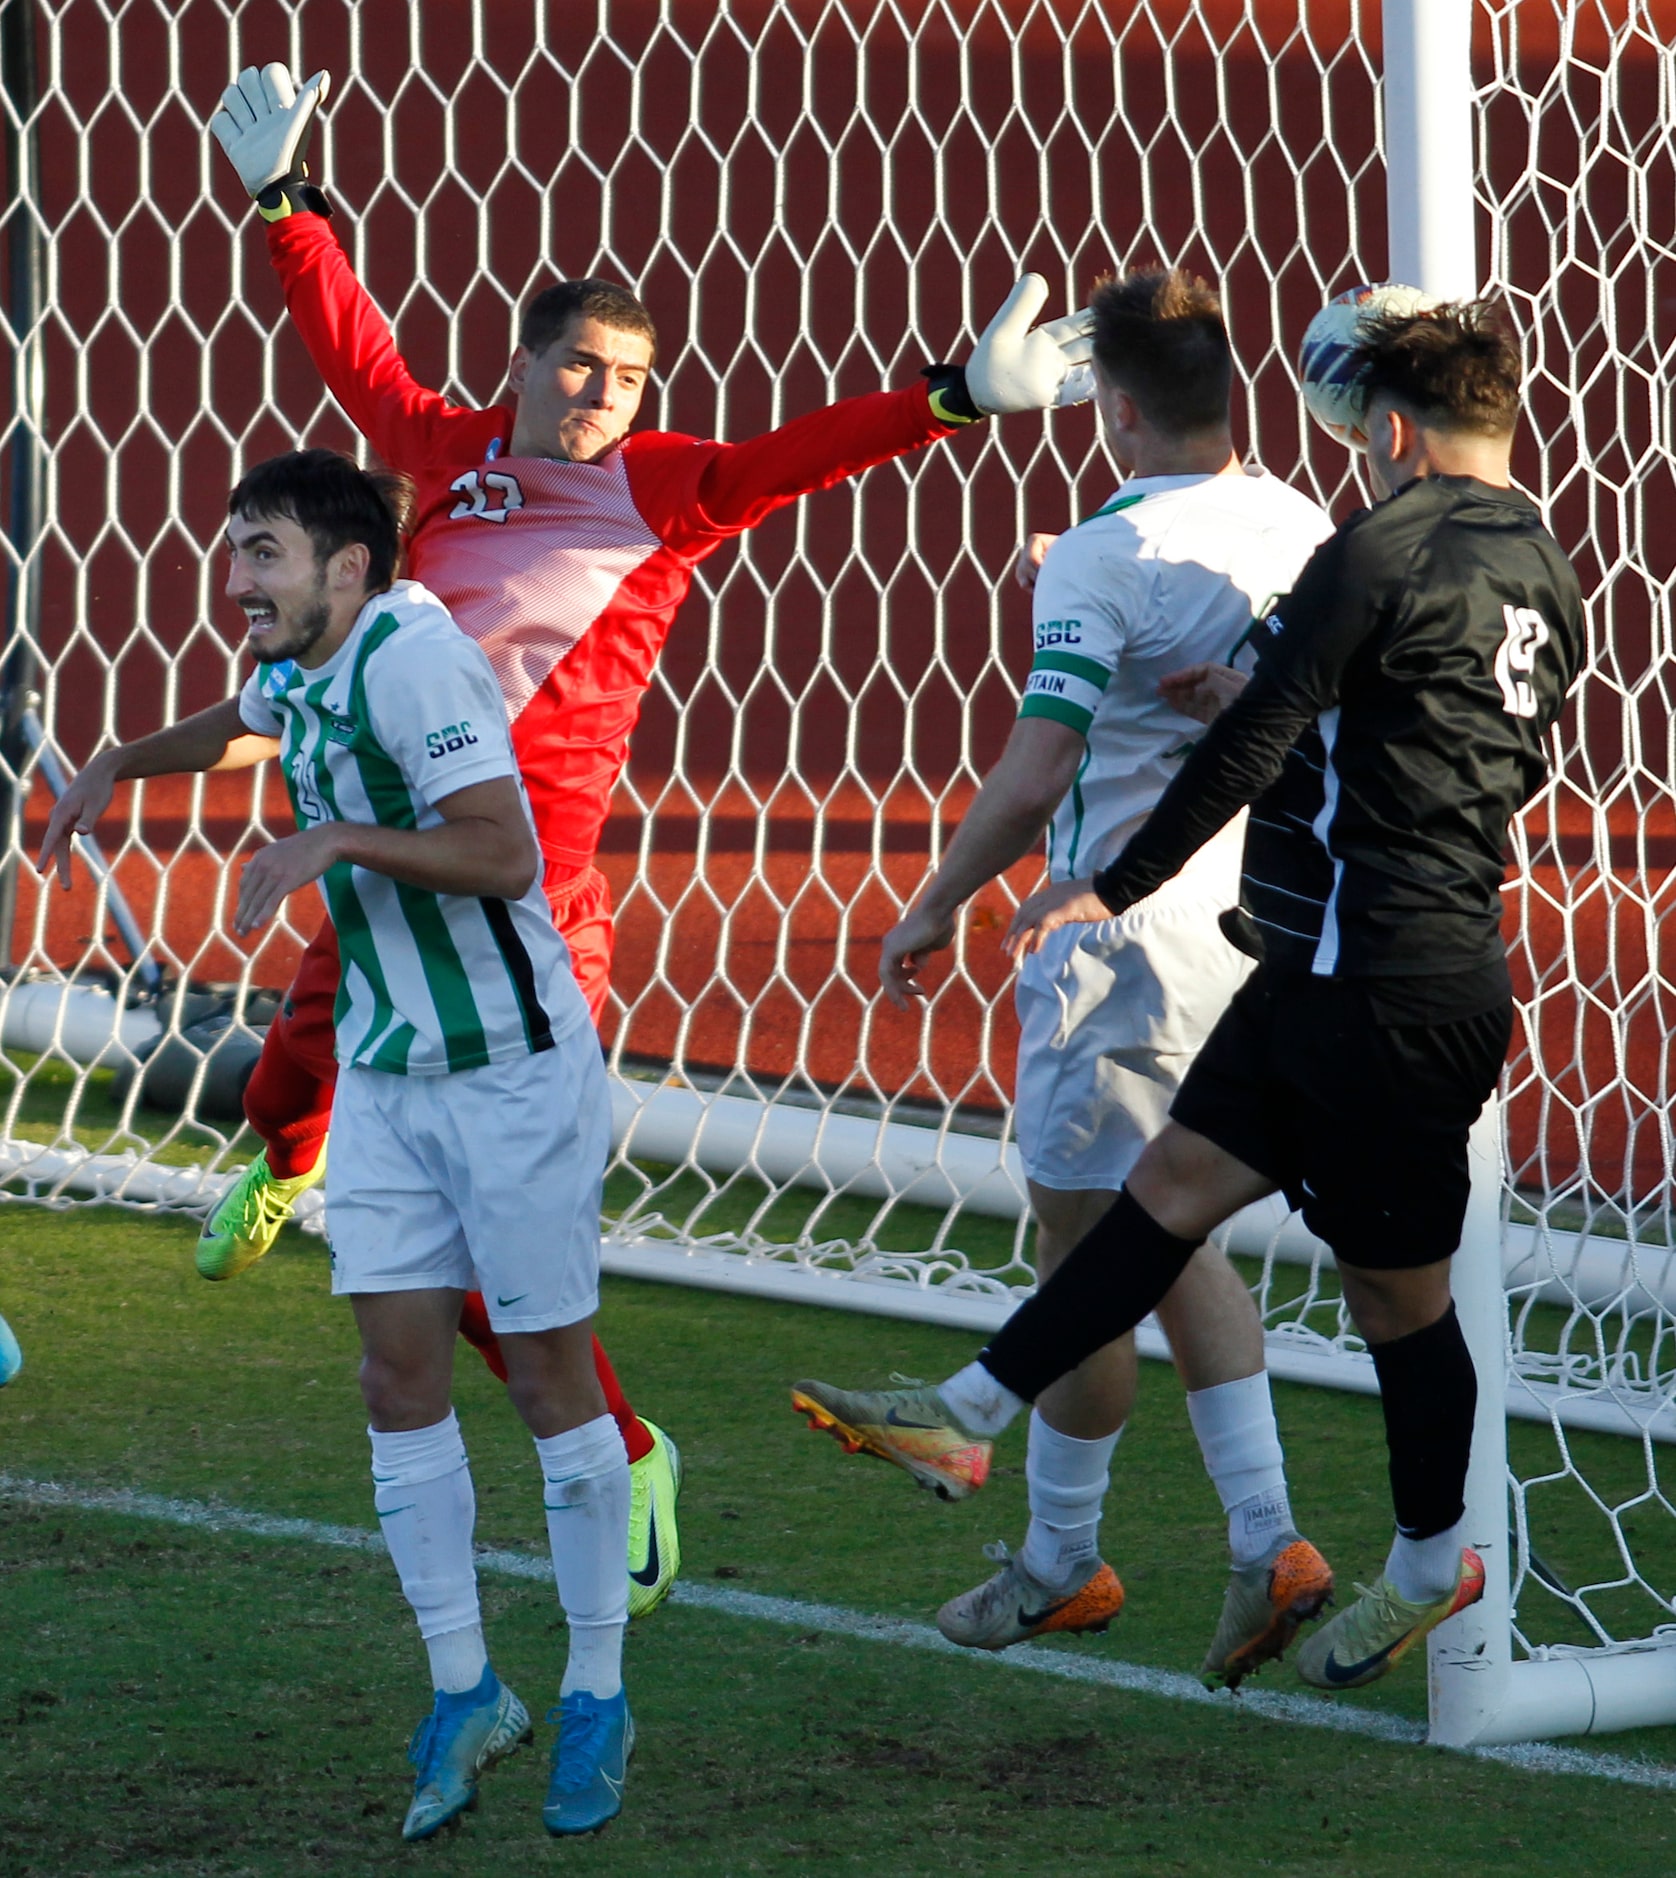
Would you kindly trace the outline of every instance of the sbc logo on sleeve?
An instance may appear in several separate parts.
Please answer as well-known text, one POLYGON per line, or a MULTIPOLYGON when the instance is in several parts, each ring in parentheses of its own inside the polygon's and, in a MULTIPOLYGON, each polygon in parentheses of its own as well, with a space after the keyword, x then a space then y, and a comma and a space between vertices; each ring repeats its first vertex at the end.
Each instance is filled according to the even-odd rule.
POLYGON ((476 745, 480 739, 472 732, 469 721, 463 720, 457 724, 451 724, 425 734, 425 741, 428 757, 433 760, 455 752, 469 745, 476 745))
POLYGON ((1078 619, 1039 621, 1034 628, 1035 647, 1040 650, 1063 645, 1076 645, 1082 642, 1082 622, 1078 619))

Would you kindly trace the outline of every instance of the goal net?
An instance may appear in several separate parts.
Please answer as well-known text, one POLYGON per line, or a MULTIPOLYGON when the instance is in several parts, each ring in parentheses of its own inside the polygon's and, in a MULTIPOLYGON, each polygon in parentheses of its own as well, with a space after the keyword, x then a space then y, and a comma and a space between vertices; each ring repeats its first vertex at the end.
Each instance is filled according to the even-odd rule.
MULTIPOLYGON (((955 0, 903 10, 852 0, 604 0, 593 10, 516 0, 163 8, 97 0, 0 0, 5 91, 2 343, 14 387, 0 470, 7 606, 0 683, 0 1172, 14 1201, 204 1209, 249 1156, 238 1086, 320 909, 301 895, 253 949, 230 936, 232 858, 289 825, 282 787, 269 770, 135 787, 81 852, 71 893, 46 892, 29 864, 56 787, 97 748, 228 695, 242 630, 217 592, 225 492, 249 463, 302 441, 362 448, 303 356, 237 184, 200 129, 234 68, 275 58, 335 76, 315 154, 346 246, 420 379, 476 404, 498 396, 519 301, 558 274, 605 273, 637 284, 665 334, 649 424, 732 439, 962 352, 1020 270, 1044 273, 1062 310, 1114 263, 1179 258, 1221 285, 1240 367, 1236 420, 1247 453, 1345 513, 1363 500, 1346 455, 1302 421, 1292 358, 1307 317, 1333 291, 1387 272, 1379 11, 1370 0, 1159 0, 1114 10, 1062 0, 955 0)), ((1036 862, 978 895, 923 1012, 903 1018, 877 995, 877 943, 929 872, 1005 738, 1029 656, 1028 605, 1006 577, 1016 543, 1099 507, 1114 480, 1087 408, 1002 422, 801 504, 705 565, 649 692, 600 857, 618 906, 613 996, 605 1018, 617 1145, 608 1183, 609 1268, 990 1328, 1034 1276, 1009 1108, 1016 1032, 998 938, 1036 862)), ((1591 663, 1557 739, 1555 781, 1519 826, 1506 896, 1521 1019, 1505 1089, 1505 1234, 1515 1638, 1526 1652, 1644 1643, 1672 1620, 1671 999, 1660 942, 1676 835, 1672 740, 1670 350, 1656 313, 1673 291, 1671 70, 1649 0, 1474 0, 1472 36, 1481 255, 1528 337, 1532 414, 1515 467, 1578 565, 1590 609, 1591 663)), ((1279 1375, 1369 1392, 1373 1376, 1318 1245, 1273 1212, 1235 1223, 1279 1375)))

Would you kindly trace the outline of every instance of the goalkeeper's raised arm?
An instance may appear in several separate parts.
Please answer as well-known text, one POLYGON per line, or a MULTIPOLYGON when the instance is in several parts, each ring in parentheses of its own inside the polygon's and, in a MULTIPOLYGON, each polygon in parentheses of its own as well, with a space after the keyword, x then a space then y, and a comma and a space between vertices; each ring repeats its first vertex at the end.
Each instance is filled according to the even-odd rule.
POLYGON ((602 279, 557 282, 524 306, 506 377, 508 400, 475 410, 452 405, 416 380, 330 229, 328 202, 303 171, 309 127, 328 87, 323 73, 298 88, 280 66, 242 72, 210 126, 266 221, 269 246, 293 319, 329 387, 386 461, 414 476, 417 500, 409 533, 410 571, 442 597, 466 632, 483 643, 501 679, 548 863, 574 874, 590 867, 640 699, 698 561, 793 500, 967 429, 986 416, 1037 409, 1089 395, 1090 318, 1083 312, 1037 324, 1048 290, 1035 276, 1017 283, 965 362, 933 365, 909 387, 851 398, 738 444, 633 428, 657 358, 658 334, 648 309, 629 288, 602 279))

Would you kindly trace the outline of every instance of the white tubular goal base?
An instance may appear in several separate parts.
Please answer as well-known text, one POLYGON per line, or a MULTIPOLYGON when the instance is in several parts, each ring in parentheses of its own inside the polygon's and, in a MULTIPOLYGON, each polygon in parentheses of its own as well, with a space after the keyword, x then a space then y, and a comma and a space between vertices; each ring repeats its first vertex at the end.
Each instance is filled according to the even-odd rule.
POLYGON ((1433 1633, 1428 1643, 1430 1740, 1452 1747, 1487 1746, 1580 1733, 1601 1733, 1676 1722, 1676 1628, 1662 1629, 1652 1637, 1597 1649, 1558 1647, 1534 1650, 1528 1660, 1513 1661, 1507 1421, 1509 1334, 1501 1261, 1502 1134, 1499 1104, 1492 1098, 1477 1121, 1471 1138, 1472 1192, 1451 1276, 1457 1312, 1477 1370, 1479 1388, 1466 1496, 1466 1539, 1484 1561, 1486 1581, 1483 1599, 1433 1633))

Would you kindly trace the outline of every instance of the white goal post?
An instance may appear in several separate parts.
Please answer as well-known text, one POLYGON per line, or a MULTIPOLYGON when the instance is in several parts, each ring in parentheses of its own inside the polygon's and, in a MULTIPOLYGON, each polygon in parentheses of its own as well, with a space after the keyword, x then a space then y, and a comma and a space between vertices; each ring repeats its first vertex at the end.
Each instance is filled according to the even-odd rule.
MULTIPOLYGON (((290 0, 282 43, 259 42, 237 0, 171 10, 96 0, 0 0, 0 346, 14 395, 0 437, 0 1201, 204 1209, 248 1157, 237 1085, 317 912, 300 902, 252 954, 228 934, 230 856, 285 826, 284 793, 268 774, 139 787, 82 853, 73 894, 45 893, 27 858, 64 775, 102 744, 228 695, 240 666, 207 549, 242 468, 299 440, 362 449, 288 330, 259 238, 200 128, 233 69, 276 57, 335 76, 316 152, 345 244, 420 378, 469 403, 495 399, 519 301, 556 274, 605 273, 637 284, 664 327, 653 424, 732 439, 962 352, 1017 272, 1034 267, 1068 306, 1111 264, 1178 257, 1222 286, 1240 368, 1236 414, 1250 455, 1345 512, 1359 500, 1353 465, 1300 415, 1293 356, 1308 315, 1336 290, 1388 274, 1443 293, 1503 292, 1530 353, 1530 423, 1515 467, 1581 571, 1591 624, 1589 672, 1555 740, 1555 782, 1519 825, 1507 894, 1520 1023, 1500 1108, 1476 1137, 1477 1186, 1456 1288, 1481 1378, 1470 1508, 1491 1594, 1433 1639, 1433 1738, 1464 1745, 1676 1721, 1676 1247, 1671 1231, 1676 982, 1665 961, 1676 831, 1672 749, 1672 349, 1660 321, 1675 274, 1676 81, 1652 0, 1164 0, 1101 10, 1074 0, 952 0, 896 11, 845 0, 609 0, 556 10, 533 0, 290 0)), ((1009 1111, 1016 1028, 995 942, 1032 866, 979 895, 917 1023, 884 1008, 873 977, 878 939, 934 864, 1005 734, 1028 657, 1026 612, 1004 579, 1015 542, 1099 506, 1113 480, 1086 410, 1009 421, 808 501, 705 565, 654 680, 600 856, 617 900, 618 951, 605 1027, 614 1111, 608 1270, 990 1330, 1032 1282, 1029 1222, 1009 1111)), ((1273 1207, 1235 1222, 1278 1377, 1371 1394, 1375 1379, 1318 1244, 1273 1207)))

